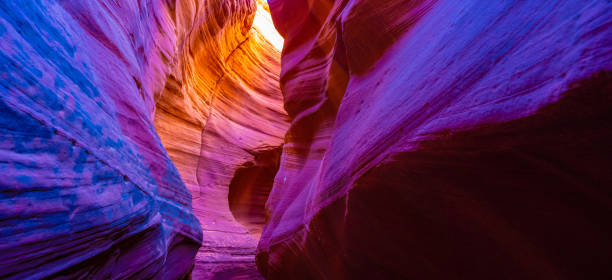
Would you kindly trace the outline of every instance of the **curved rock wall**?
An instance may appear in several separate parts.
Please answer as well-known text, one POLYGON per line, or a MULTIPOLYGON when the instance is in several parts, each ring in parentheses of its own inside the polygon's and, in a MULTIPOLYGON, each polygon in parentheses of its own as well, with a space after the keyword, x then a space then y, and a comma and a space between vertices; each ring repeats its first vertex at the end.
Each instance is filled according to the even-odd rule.
POLYGON ((139 278, 176 279, 189 274, 202 239, 201 226, 192 212, 191 197, 155 132, 152 116, 156 93, 161 92, 168 69, 167 62, 174 54, 177 37, 170 7, 163 1, 3 1, 0 5, 0 57, 2 70, 0 104, 0 171, 0 279, 76 278, 99 279, 132 279, 139 278))
MULTIPOLYGON (((249 162, 260 162, 258 155, 281 146, 288 122, 278 84, 280 54, 252 25, 255 10, 266 3, 253 0, 165 1, 58 1, 35 0, 31 1, 5 1, 0 4, 0 58, 2 62, 0 108, 0 216, 0 278, 16 279, 61 278, 178 279, 191 273, 195 254, 203 241, 192 272, 195 279, 238 277, 259 278, 254 262, 254 253, 261 225, 251 229, 249 211, 242 224, 235 220, 229 207, 228 190, 231 179, 237 169, 249 162)), ((266 191, 256 200, 240 200, 243 207, 256 209, 252 216, 259 221, 263 212, 266 191)), ((274 173, 267 172, 262 181, 271 181, 274 173)))
POLYGON ((275 172, 250 173, 240 177, 246 181, 259 179, 263 181, 262 192, 247 188, 235 188, 231 198, 243 197, 234 213, 230 207, 229 187, 233 177, 247 164, 257 164, 266 160, 277 161, 278 153, 269 154, 272 158, 261 159, 261 155, 280 146, 288 126, 288 118, 284 110, 278 81, 280 72, 280 51, 274 48, 252 24, 256 9, 264 9, 265 1, 233 1, 211 0, 199 3, 195 9, 193 22, 183 23, 194 26, 193 31, 187 34, 179 48, 180 61, 169 75, 165 88, 157 102, 157 110, 155 114, 155 126, 164 144, 192 194, 194 211, 201 222, 204 232, 203 244, 196 258, 196 264, 193 274, 193 279, 225 279, 233 278, 255 279, 260 278, 255 265, 255 250, 261 227, 263 209, 275 172), (246 213, 238 209, 253 209, 246 213), (234 216, 241 217, 239 222, 234 216), (257 193, 259 197, 250 197, 257 193))
POLYGON ((612 151, 608 143, 612 133, 611 69, 612 63, 612 6, 609 1, 440 1, 307 0, 269 0, 276 27, 285 38, 280 79, 287 112, 292 119, 274 185, 266 206, 271 215, 259 242, 257 260, 260 272, 269 279, 405 279, 508 278, 605 279, 612 276, 607 260, 612 258, 611 188, 612 151))
POLYGON ((265 9, 264 0, 231 0, 69 1, 0 1, 0 224, 0 278, 177 279, 190 275, 194 279, 261 279, 254 264, 267 279, 339 279, 524 278, 611 279, 608 262, 612 257, 611 191, 612 85, 612 5, 607 1, 479 1, 269 0, 276 27, 286 39, 282 55, 252 23, 257 9, 265 9))

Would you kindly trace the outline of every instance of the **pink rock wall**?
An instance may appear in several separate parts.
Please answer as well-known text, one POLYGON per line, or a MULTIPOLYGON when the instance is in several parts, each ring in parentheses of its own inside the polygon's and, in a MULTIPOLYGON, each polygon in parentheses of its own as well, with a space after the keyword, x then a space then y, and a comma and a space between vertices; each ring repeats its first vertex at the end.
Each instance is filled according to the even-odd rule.
POLYGON ((288 126, 288 118, 284 110, 278 81, 280 72, 280 51, 275 49, 252 25, 257 1, 229 1, 211 0, 192 7, 195 18, 183 25, 193 26, 193 32, 187 34, 179 48, 179 60, 170 74, 164 89, 157 102, 155 117, 155 126, 171 158, 176 165, 193 197, 194 212, 201 222, 204 231, 203 244, 198 253, 193 274, 193 279, 260 279, 255 264, 255 249, 265 216, 264 205, 276 171, 256 172, 239 172, 246 166, 261 166, 265 169, 268 161, 276 162, 281 153, 267 153, 279 149, 288 126), (237 173, 245 183, 259 178, 260 184, 235 184, 231 193, 230 184, 237 173), (230 194, 233 204, 230 208, 230 194))
POLYGON ((608 143, 612 132, 611 68, 612 64, 612 6, 609 1, 370 1, 270 0, 270 6, 277 28, 285 38, 280 81, 286 108, 292 120, 267 208, 271 215, 259 242, 257 260, 260 272, 268 279, 453 279, 462 278, 605 279, 612 276, 607 260, 612 258, 611 188, 612 151, 608 143))

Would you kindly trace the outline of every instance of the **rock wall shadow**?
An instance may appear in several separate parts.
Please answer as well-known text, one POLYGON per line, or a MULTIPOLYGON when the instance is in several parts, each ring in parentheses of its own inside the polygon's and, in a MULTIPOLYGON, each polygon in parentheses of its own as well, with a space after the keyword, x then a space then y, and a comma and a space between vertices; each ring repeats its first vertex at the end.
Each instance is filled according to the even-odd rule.
POLYGON ((611 279, 612 271, 608 261, 612 258, 612 174, 609 169, 612 164, 612 75, 608 72, 601 73, 574 85, 556 102, 542 108, 531 116, 504 123, 483 125, 469 131, 454 133, 442 132, 413 151, 396 154, 368 172, 357 181, 347 196, 323 209, 312 219, 302 245, 286 243, 272 248, 281 264, 273 271, 263 269, 269 255, 259 254, 260 271, 270 279, 282 279, 287 275, 303 275, 300 279, 597 279, 611 279), (291 246, 303 247, 303 254, 295 254, 291 246))

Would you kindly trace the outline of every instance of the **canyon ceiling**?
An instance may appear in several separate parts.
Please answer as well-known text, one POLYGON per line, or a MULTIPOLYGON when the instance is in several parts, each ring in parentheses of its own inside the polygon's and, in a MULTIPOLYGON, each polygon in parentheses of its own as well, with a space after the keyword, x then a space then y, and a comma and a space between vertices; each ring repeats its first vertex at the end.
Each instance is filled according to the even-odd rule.
POLYGON ((612 279, 612 2, 605 0, 477 1, 416 0, 0 0, 0 279, 577 279, 612 279))

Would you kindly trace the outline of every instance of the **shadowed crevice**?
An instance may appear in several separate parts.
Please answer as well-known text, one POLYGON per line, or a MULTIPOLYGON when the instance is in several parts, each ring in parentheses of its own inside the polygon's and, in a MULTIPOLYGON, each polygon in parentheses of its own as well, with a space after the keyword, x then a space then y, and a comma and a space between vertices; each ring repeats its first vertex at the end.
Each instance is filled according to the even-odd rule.
POLYGON ((265 211, 265 204, 274 182, 274 178, 279 168, 280 158, 283 146, 261 151, 253 154, 255 159, 244 164, 236 170, 229 186, 229 192, 228 197, 230 209, 236 220, 245 226, 251 234, 260 235, 268 217, 265 211))

